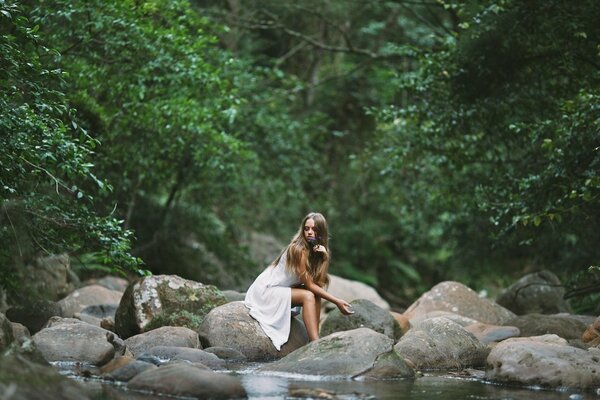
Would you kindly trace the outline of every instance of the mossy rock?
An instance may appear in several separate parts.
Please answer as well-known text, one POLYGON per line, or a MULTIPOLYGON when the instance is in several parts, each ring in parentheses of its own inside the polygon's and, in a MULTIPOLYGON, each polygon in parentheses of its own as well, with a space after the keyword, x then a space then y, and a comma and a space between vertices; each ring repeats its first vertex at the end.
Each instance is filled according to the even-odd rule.
POLYGON ((197 331, 207 314, 214 308, 227 303, 227 299, 217 287, 181 278, 175 275, 159 275, 144 278, 129 285, 124 294, 115 316, 115 328, 122 339, 163 326, 183 326, 197 331))

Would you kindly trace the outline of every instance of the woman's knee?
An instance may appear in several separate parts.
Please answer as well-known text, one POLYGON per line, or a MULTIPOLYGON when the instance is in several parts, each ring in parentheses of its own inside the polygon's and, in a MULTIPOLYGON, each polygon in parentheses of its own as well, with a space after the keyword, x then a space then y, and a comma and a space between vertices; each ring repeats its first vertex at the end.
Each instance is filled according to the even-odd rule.
POLYGON ((313 292, 309 291, 310 290, 303 289, 302 296, 302 300, 304 304, 311 304, 316 303, 316 297, 313 292))

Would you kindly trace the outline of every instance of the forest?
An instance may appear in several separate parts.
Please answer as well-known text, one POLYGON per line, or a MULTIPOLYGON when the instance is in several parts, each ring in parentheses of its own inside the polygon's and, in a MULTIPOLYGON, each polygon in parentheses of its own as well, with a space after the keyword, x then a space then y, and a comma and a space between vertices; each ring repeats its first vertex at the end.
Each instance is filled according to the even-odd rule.
POLYGON ((265 262, 252 255, 268 249, 270 239, 287 244, 306 212, 319 211, 327 217, 331 234, 332 274, 371 284, 393 307, 402 309, 437 282, 454 279, 491 296, 527 272, 552 270, 565 286, 567 297, 577 312, 598 315, 600 307, 600 3, 596 0, 327 0, 42 0, 0 0, 0 290, 10 296, 33 296, 21 271, 38 257, 68 253, 72 269, 81 276, 171 274, 243 292, 265 262))

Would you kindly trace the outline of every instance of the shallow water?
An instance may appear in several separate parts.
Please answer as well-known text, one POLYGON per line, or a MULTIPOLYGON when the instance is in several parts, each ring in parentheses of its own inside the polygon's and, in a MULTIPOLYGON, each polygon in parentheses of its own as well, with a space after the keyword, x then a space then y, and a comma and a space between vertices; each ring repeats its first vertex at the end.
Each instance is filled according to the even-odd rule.
MULTIPOLYGON (((452 373, 428 373, 414 379, 377 381, 371 380, 359 381, 346 379, 258 372, 257 368, 263 364, 248 364, 238 366, 228 371, 218 371, 239 376, 248 394, 248 398, 256 400, 295 399, 324 399, 331 398, 349 400, 381 399, 386 400, 396 399, 417 400, 452 400, 457 399, 488 400, 599 400, 600 396, 593 392, 582 392, 575 390, 551 390, 492 384, 476 378, 460 376, 452 373)), ((61 371, 72 378, 82 381, 97 394, 97 398, 125 400, 155 400, 175 397, 153 396, 147 393, 142 393, 126 390, 125 385, 96 379, 83 379, 74 375, 66 368, 61 371)))

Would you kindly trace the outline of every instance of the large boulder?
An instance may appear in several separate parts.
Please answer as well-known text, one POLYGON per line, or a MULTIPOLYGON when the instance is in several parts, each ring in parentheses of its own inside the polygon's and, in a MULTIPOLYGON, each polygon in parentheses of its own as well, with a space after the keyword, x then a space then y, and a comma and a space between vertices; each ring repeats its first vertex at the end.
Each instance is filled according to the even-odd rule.
POLYGON ((26 301, 20 305, 11 307, 7 311, 6 315, 11 321, 20 323, 27 327, 30 333, 34 334, 43 328, 51 317, 58 316, 62 316, 62 311, 60 305, 54 301, 46 300, 35 300, 30 302, 26 301))
POLYGON ((330 281, 327 291, 337 297, 345 300, 349 302, 359 299, 365 299, 370 301, 380 307, 386 310, 390 309, 389 303, 382 298, 373 287, 361 282, 347 279, 333 275, 329 275, 330 281))
POLYGON ((175 275, 157 275, 144 278, 129 285, 125 292, 117 310, 115 318, 115 328, 120 337, 125 338, 163 326, 183 326, 194 330, 198 329, 208 312, 214 308, 227 302, 225 296, 214 286, 184 279, 175 275))
POLYGON ((514 317, 514 313, 488 299, 479 297, 477 293, 460 282, 447 281, 438 284, 425 293, 404 312, 404 315, 408 317, 411 321, 423 314, 433 311, 447 311, 477 320, 477 321, 495 325, 504 325, 504 323, 514 317))
POLYGON ((565 290, 558 277, 554 273, 545 270, 526 275, 502 291, 497 297, 496 302, 506 308, 518 315, 534 313, 545 314, 553 314, 565 312, 571 312, 571 308, 564 298, 565 290))
POLYGON ((111 305, 118 306, 124 293, 119 291, 111 290, 99 285, 91 285, 77 289, 61 300, 58 303, 61 309, 63 317, 68 318, 74 317, 75 314, 80 312, 87 307, 93 305, 111 305))
POLYGON ((583 322, 575 318, 571 318, 567 315, 555 315, 533 314, 526 315, 518 316, 507 322, 507 324, 519 328, 521 337, 538 336, 548 334, 555 334, 569 341, 579 341, 587 327, 583 322))
POLYGON ((247 394, 239 379, 230 375, 217 373, 186 363, 174 363, 144 371, 139 374, 129 381, 127 385, 128 389, 173 396, 197 398, 226 399, 246 398, 247 394))
POLYGON ((260 371, 268 371, 348 378, 370 378, 375 379, 408 378, 414 376, 414 371, 393 350, 394 341, 387 336, 366 327, 349 331, 337 332, 310 343, 279 360, 261 367, 260 371))
POLYGON ((539 337, 511 338, 499 343, 492 349, 487 359, 486 374, 486 379, 495 382, 547 387, 554 388, 567 388, 590 389, 600 386, 600 372, 598 355, 588 351, 567 345, 565 340, 555 335, 544 335, 539 337))
POLYGON ((55 301, 62 298, 74 290, 73 276, 70 267, 70 258, 65 254, 37 258, 30 264, 24 266, 20 271, 23 284, 21 293, 28 297, 35 299, 43 299, 55 301))
POLYGON ((384 334, 392 339, 396 340, 400 338, 401 334, 400 326, 388 310, 383 309, 369 300, 363 299, 351 301, 355 313, 348 316, 344 315, 337 309, 330 312, 321 326, 320 331, 321 336, 326 336, 335 332, 351 330, 363 327, 370 328, 377 332, 384 334))
POLYGON ((412 327, 398 342, 395 346, 396 352, 410 362, 417 368, 425 370, 447 370, 462 369, 468 367, 478 367, 484 365, 488 350, 475 336, 460 325, 444 317, 438 317, 425 320, 412 327))
POLYGON ((48 323, 47 327, 33 335, 32 340, 47 361, 74 361, 96 365, 102 365, 108 362, 116 355, 122 355, 125 351, 125 343, 112 332, 86 323, 76 319, 53 317, 48 323))
POLYGON ((164 362, 181 360, 190 362, 191 363, 198 363, 212 369, 222 369, 225 365, 225 361, 221 359, 216 355, 198 348, 181 347, 171 346, 155 346, 144 353, 143 356, 148 357, 156 357, 164 362))
POLYGON ((157 346, 166 346, 185 347, 197 349, 201 347, 198 335, 195 331, 184 327, 161 327, 151 331, 133 336, 126 339, 125 343, 129 351, 135 356, 139 355, 157 346))
POLYGON ((228 347, 240 351, 250 361, 263 361, 281 358, 307 343, 308 339, 304 326, 297 318, 292 318, 289 341, 283 345, 280 351, 275 348, 270 339, 264 332, 257 321, 250 316, 248 310, 241 301, 236 301, 215 308, 207 315, 199 330, 204 347, 228 347))
POLYGON ((478 322, 467 326, 464 328, 473 334, 482 344, 488 344, 501 341, 511 337, 517 337, 520 335, 520 331, 517 327, 511 326, 497 326, 478 322))
POLYGON ((4 314, 0 313, 0 351, 1 351, 10 345, 14 341, 13 329, 11 324, 4 314))

